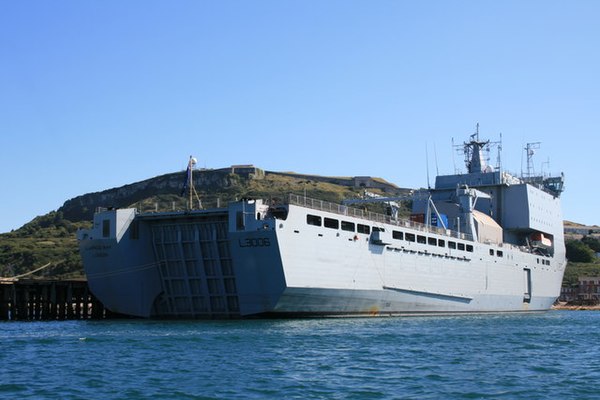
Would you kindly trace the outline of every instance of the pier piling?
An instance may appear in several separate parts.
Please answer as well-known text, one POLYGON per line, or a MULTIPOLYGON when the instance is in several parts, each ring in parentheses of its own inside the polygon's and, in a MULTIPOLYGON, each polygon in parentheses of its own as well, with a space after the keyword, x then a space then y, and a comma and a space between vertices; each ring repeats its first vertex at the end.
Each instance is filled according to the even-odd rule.
POLYGON ((86 280, 41 280, 35 279, 21 280, 12 280, 0 281, 0 320, 39 321, 74 319, 102 319, 116 316, 105 309, 101 302, 90 292, 86 280))

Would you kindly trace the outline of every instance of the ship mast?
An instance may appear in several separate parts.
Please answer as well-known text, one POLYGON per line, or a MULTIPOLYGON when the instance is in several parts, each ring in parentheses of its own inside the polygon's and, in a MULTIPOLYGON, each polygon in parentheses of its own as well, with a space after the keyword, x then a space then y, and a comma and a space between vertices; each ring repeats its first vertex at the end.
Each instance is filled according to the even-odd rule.
POLYGON ((484 172, 486 167, 486 163, 485 158, 483 152, 484 148, 489 144, 489 141, 480 141, 479 136, 479 122, 476 125, 476 132, 470 136, 470 142, 464 143, 466 160, 466 164, 469 173, 477 173, 484 172))
POLYGON ((184 189, 185 192, 187 185, 188 195, 188 211, 193 209, 193 196, 195 196, 198 201, 198 208, 202 208, 201 202, 193 184, 193 168, 197 162, 196 158, 190 155, 187 168, 187 174, 184 189))
POLYGON ((500 162, 501 140, 498 142, 493 142, 489 140, 480 140, 479 135, 479 123, 477 123, 475 133, 471 134, 469 142, 465 142, 461 145, 453 145, 459 153, 463 154, 466 168, 468 173, 483 173, 493 171, 494 167, 488 164, 490 148, 496 145, 498 146, 498 164, 495 169, 500 170, 500 162))
POLYGON ((527 167, 526 174, 521 174, 527 178, 531 178, 535 177, 535 172, 533 160, 534 155, 536 150, 540 149, 541 142, 534 142, 530 143, 527 143, 525 148, 527 159, 527 167))
POLYGON ((189 170, 188 177, 189 197, 188 210, 191 210, 193 206, 192 204, 193 200, 193 171, 193 167, 196 161, 190 154, 190 158, 188 164, 188 172, 189 170))

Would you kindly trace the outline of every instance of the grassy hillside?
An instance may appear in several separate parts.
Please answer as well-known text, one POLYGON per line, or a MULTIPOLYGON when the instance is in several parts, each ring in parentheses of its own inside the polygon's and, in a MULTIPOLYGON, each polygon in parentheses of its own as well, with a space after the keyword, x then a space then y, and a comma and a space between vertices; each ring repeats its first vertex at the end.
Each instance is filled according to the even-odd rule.
POLYGON ((86 221, 74 222, 64 219, 60 212, 53 212, 36 218, 19 229, 10 233, 0 235, 0 277, 10 277, 24 273, 51 262, 52 266, 36 274, 36 276, 47 276, 67 278, 82 277, 81 260, 78 251, 75 235, 78 228, 90 227, 91 223, 86 221))
MULTIPOLYGON (((247 179, 230 173, 227 177, 227 184, 217 188, 209 187, 195 187, 203 208, 222 206, 231 201, 235 201, 245 198, 284 200, 291 193, 304 194, 308 197, 320 199, 335 203, 339 203, 344 199, 360 197, 363 193, 364 189, 357 188, 315 180, 272 174, 266 174, 264 178, 258 179, 247 179)), ((177 193, 153 195, 126 205, 137 208, 141 211, 161 211, 182 210, 186 209, 188 198, 177 193)), ((391 193, 375 189, 369 189, 369 191, 383 195, 402 195, 406 190, 398 189, 391 193)), ((383 210, 381 206, 370 205, 371 209, 383 210)), ((406 215, 409 209, 404 209, 406 215)))
POLYGON ((573 262, 569 262, 567 267, 565 273, 563 280, 563 286, 576 286, 578 283, 578 277, 583 276, 600 276, 600 263, 599 259, 589 263, 573 262))

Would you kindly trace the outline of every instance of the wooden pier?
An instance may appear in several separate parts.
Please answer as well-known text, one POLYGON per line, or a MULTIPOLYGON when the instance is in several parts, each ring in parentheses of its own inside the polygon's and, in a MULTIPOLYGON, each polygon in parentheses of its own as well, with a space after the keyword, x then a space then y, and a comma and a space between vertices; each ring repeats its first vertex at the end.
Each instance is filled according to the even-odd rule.
POLYGON ((0 320, 29 321, 70 320, 101 319, 117 317, 119 316, 105 309, 101 302, 88 290, 87 280, 73 280, 19 279, 17 280, 0 280, 0 320))

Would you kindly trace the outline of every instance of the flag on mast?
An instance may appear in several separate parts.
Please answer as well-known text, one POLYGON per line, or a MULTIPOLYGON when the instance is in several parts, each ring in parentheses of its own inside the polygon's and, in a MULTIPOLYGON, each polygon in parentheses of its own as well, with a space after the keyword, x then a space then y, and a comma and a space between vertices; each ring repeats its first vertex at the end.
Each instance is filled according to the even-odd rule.
POLYGON ((187 167, 185 180, 183 184, 182 190, 180 196, 184 196, 187 191, 190 184, 191 184, 191 180, 192 168, 196 163, 196 159, 194 159, 191 155, 187 167))

